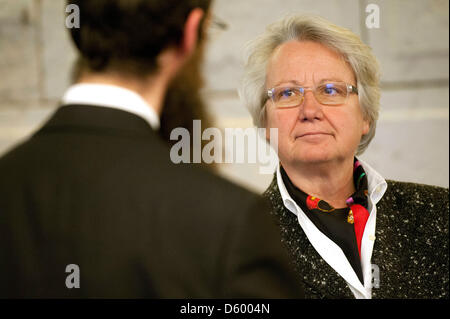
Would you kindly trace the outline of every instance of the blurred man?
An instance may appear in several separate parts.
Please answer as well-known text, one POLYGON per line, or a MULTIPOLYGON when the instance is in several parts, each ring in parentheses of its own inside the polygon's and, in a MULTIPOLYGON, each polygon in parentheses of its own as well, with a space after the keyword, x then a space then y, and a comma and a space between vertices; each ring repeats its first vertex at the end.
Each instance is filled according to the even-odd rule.
POLYGON ((69 1, 78 6, 81 14, 81 28, 71 30, 73 39, 79 51, 79 59, 76 67, 77 81, 63 96, 61 106, 45 125, 27 141, 15 148, 0 160, 0 297, 201 298, 258 297, 302 298, 302 290, 280 245, 279 235, 260 198, 198 168, 170 162, 168 145, 158 135, 159 117, 169 85, 194 54, 208 18, 209 1, 205 0, 126 0, 69 1))

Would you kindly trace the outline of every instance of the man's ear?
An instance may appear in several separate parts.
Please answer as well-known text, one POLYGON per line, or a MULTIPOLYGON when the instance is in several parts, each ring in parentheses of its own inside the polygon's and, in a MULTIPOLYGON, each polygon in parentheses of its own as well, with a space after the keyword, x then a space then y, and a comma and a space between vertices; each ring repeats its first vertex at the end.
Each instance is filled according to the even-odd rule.
POLYGON ((184 32, 180 48, 181 52, 180 53, 188 57, 194 52, 197 45, 200 23, 204 15, 204 11, 200 8, 196 8, 190 12, 185 24, 184 28, 184 32))

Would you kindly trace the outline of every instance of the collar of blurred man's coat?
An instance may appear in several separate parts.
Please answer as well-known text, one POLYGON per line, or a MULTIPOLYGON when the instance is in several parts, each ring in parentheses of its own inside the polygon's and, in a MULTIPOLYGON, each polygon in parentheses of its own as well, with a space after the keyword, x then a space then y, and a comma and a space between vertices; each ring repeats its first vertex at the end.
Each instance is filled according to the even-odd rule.
POLYGON ((136 115, 147 121, 154 130, 158 130, 160 126, 160 122, 159 117, 153 107, 146 102, 139 94, 123 87, 106 84, 79 83, 71 86, 65 93, 62 99, 62 105, 86 105, 102 107, 107 107, 122 110, 136 115))

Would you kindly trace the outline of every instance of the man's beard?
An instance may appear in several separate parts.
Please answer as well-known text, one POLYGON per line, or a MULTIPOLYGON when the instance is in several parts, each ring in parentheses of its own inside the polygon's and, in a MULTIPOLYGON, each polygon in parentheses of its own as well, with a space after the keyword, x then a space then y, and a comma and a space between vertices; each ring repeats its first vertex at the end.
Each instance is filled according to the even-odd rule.
MULTIPOLYGON (((160 120, 161 124, 160 129, 160 134, 164 140, 168 142, 171 146, 178 142, 178 140, 170 140, 170 134, 173 129, 179 127, 185 128, 189 131, 191 138, 191 151, 193 148, 192 142, 193 132, 193 119, 201 120, 201 125, 202 129, 212 127, 212 119, 206 110, 206 105, 200 93, 200 89, 203 87, 204 83, 201 67, 203 62, 204 46, 200 45, 194 54, 169 85, 168 89, 165 96, 160 120)), ((208 141, 201 141, 202 148, 208 141)), ((191 153, 191 164, 192 162, 192 151, 191 153)))

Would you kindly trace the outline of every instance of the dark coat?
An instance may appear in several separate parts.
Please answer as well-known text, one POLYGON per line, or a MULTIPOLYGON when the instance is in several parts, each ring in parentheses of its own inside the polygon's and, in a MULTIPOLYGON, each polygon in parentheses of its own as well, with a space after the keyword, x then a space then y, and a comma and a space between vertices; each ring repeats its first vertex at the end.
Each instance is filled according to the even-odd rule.
POLYGON ((130 113, 115 109, 91 106, 62 106, 36 134, 0 159, 0 297, 44 297, 159 298, 221 298, 238 297, 297 298, 302 296, 301 285, 280 242, 278 231, 266 205, 261 198, 193 165, 175 165, 169 159, 169 148, 142 118, 130 113), (66 265, 76 264, 80 270, 80 288, 67 289, 66 280, 73 272, 66 272, 66 265))
MULTIPOLYGON (((393 181, 387 181, 388 185, 386 192, 377 205, 376 235, 371 262, 379 267, 380 275, 380 288, 372 288, 372 298, 449 298, 449 233, 449 194, 448 189, 433 186, 393 181)), ((277 219, 281 230, 282 240, 287 248, 304 283, 306 298, 355 298, 344 279, 330 266, 323 260, 310 243, 298 222, 297 217, 284 206, 275 177, 271 184, 264 194, 272 204, 272 213, 277 219)))

